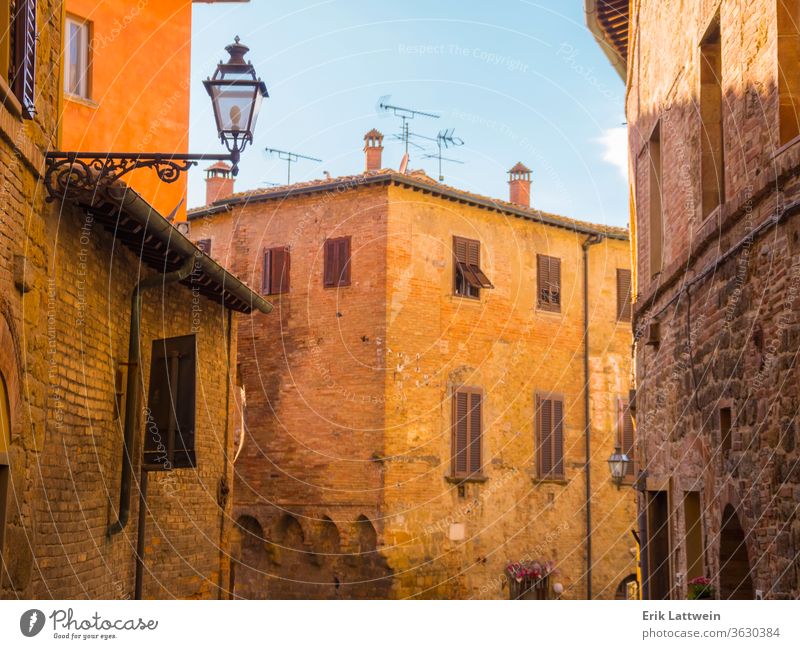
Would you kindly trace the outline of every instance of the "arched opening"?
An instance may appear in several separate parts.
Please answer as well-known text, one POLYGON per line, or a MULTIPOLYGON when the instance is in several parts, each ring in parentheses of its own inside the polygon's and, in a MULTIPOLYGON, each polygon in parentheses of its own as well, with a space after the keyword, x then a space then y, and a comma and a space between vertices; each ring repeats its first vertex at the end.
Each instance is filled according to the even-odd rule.
POLYGON ((232 557, 230 575, 230 591, 234 596, 248 599, 259 596, 262 589, 261 583, 264 578, 266 563, 265 541, 263 528, 256 518, 248 515, 242 515, 237 521, 233 531, 232 548, 232 557))
POLYGON ((374 527, 369 519, 362 514, 356 521, 359 552, 363 554, 374 552, 377 548, 377 534, 374 527))
POLYGON ((280 545, 286 548, 297 550, 302 549, 304 542, 304 534, 301 526, 297 519, 293 516, 285 513, 278 521, 273 530, 273 539, 280 545))
MULTIPOLYGON (((329 517, 325 516, 322 520, 322 527, 320 535, 320 550, 323 554, 330 555, 339 555, 341 542, 339 532, 335 523, 329 517)), ((329 556, 330 559, 335 559, 335 556, 329 556)))
POLYGON ((727 505, 723 514, 720 542, 720 567, 719 571, 720 585, 720 600, 732 599, 736 600, 753 599, 754 594, 746 543, 745 534, 733 505, 727 505))
POLYGON ((620 600, 639 600, 639 588, 636 575, 632 573, 625 577, 618 585, 615 595, 615 599, 620 600))

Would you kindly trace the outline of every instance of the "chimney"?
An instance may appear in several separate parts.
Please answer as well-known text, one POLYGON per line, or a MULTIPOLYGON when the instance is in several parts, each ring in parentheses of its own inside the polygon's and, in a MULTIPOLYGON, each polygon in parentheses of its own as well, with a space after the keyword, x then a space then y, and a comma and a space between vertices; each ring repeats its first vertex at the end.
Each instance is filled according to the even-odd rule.
POLYGON ((206 169, 206 205, 209 205, 219 200, 223 200, 232 196, 234 191, 234 179, 231 174, 231 166, 220 160, 206 169))
POLYGON ((364 135, 365 167, 365 171, 374 171, 382 168, 383 135, 374 128, 364 135))
POLYGON ((529 208, 531 205, 531 170, 520 162, 515 165, 509 171, 509 201, 522 207, 529 208))

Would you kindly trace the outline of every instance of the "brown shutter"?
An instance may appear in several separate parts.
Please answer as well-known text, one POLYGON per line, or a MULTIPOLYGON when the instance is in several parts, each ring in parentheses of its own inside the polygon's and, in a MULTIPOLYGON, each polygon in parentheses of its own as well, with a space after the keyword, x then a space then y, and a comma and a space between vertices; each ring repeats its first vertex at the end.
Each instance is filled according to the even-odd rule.
POLYGON ((195 245, 200 251, 209 256, 211 255, 212 243, 211 238, 202 239, 197 241, 195 245))
POLYGON ((345 237, 340 240, 339 244, 337 282, 339 286, 345 286, 350 285, 351 260, 350 237, 345 237))
POLYGON ((336 270, 337 266, 336 259, 337 248, 335 240, 330 239, 325 241, 324 256, 324 287, 330 287, 335 286, 336 278, 336 270))
POLYGON ((551 301, 556 305, 560 306, 561 302, 560 298, 561 296, 561 285, 560 262, 560 258, 552 257, 550 259, 550 285, 551 301))
POLYGON ((546 477, 551 474, 553 466, 552 443, 552 400, 539 398, 539 473, 540 477, 546 477))
POLYGON ((473 240, 466 241, 467 255, 466 263, 471 266, 480 267, 480 242, 473 240))
POLYGON ((271 250, 267 248, 264 252, 262 271, 262 294, 271 294, 271 250))
POLYGON ((468 394, 464 392, 455 392, 454 396, 453 415, 453 438, 452 453, 453 459, 452 466, 454 475, 465 475, 467 472, 467 452, 468 430, 468 394))
POLYGON ((35 112, 35 77, 36 55, 36 21, 37 5, 36 0, 16 0, 16 12, 13 18, 12 34, 13 38, 13 48, 11 52, 13 63, 9 72, 9 84, 22 106, 23 116, 27 119, 33 119, 35 112))
POLYGON ((552 400, 553 408, 553 427, 552 434, 553 448, 552 452, 553 458, 553 468, 552 473, 554 477, 564 477, 564 453, 563 430, 563 401, 559 400, 552 400))
POLYGON ((466 264, 468 263, 468 247, 467 240, 463 238, 459 237, 454 237, 453 242, 454 253, 456 261, 466 264))
POLYGON ((288 292, 289 288, 289 263, 290 255, 288 249, 284 247, 278 247, 270 249, 270 288, 269 293, 274 294, 288 292))
POLYGON ((550 282, 549 273, 549 257, 542 255, 537 255, 537 300, 540 305, 547 305, 549 302, 549 286, 550 282))
POLYGON ((477 392, 473 392, 470 396, 471 397, 470 410, 470 427, 469 470, 471 474, 480 474, 482 466, 481 448, 482 438, 482 403, 481 394, 477 392))
POLYGON ((631 271, 627 269, 617 269, 617 316, 619 320, 631 321, 631 271))
POLYGON ((626 471, 626 476, 634 476, 634 434, 633 423, 628 402, 619 398, 620 410, 621 432, 620 436, 621 450, 628 456, 631 461, 628 465, 626 471))

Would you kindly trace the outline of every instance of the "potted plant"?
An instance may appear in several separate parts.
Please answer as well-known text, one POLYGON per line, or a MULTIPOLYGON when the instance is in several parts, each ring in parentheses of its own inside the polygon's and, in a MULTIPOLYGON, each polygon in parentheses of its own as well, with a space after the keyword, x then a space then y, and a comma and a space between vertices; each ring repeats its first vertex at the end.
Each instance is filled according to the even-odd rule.
POLYGON ((513 562, 508 564, 506 568, 506 575, 509 585, 509 595, 511 599, 547 599, 549 595, 549 577, 555 573, 555 564, 551 561, 529 561, 525 562, 513 562))
POLYGON ((688 588, 687 599, 714 599, 715 591, 710 579, 701 576, 693 579, 688 582, 688 588))

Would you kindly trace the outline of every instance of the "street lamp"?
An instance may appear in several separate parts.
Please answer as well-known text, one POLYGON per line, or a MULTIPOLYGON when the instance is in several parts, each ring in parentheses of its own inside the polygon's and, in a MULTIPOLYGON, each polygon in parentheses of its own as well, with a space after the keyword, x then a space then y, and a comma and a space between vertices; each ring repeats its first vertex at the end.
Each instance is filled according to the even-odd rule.
POLYGON ((627 454, 621 452, 620 446, 616 446, 614 451, 608 459, 609 469, 611 474, 612 482, 616 485, 618 490, 621 485, 627 472, 627 468, 631 464, 631 460, 627 454))
POLYGON ((75 152, 53 151, 46 154, 47 164, 44 181, 49 200, 76 198, 88 190, 93 193, 99 189, 109 187, 133 170, 144 168, 152 168, 162 182, 172 183, 178 180, 181 174, 200 161, 224 161, 232 163, 232 175, 237 175, 241 154, 247 144, 251 144, 258 114, 263 98, 268 96, 266 85, 256 74, 253 65, 243 59, 249 50, 236 36, 234 43, 225 48, 231 57, 227 63, 220 62, 212 78, 207 79, 204 84, 211 98, 219 137, 229 154, 196 154, 117 152, 75 152))
POLYGON ((268 96, 266 85, 256 74, 251 62, 245 62, 244 56, 250 49, 242 44, 237 36, 234 43, 225 48, 231 57, 225 65, 220 61, 213 77, 204 81, 205 88, 211 98, 219 136, 221 141, 231 154, 233 176, 237 174, 240 154, 248 143, 253 144, 253 132, 263 98, 268 96))

